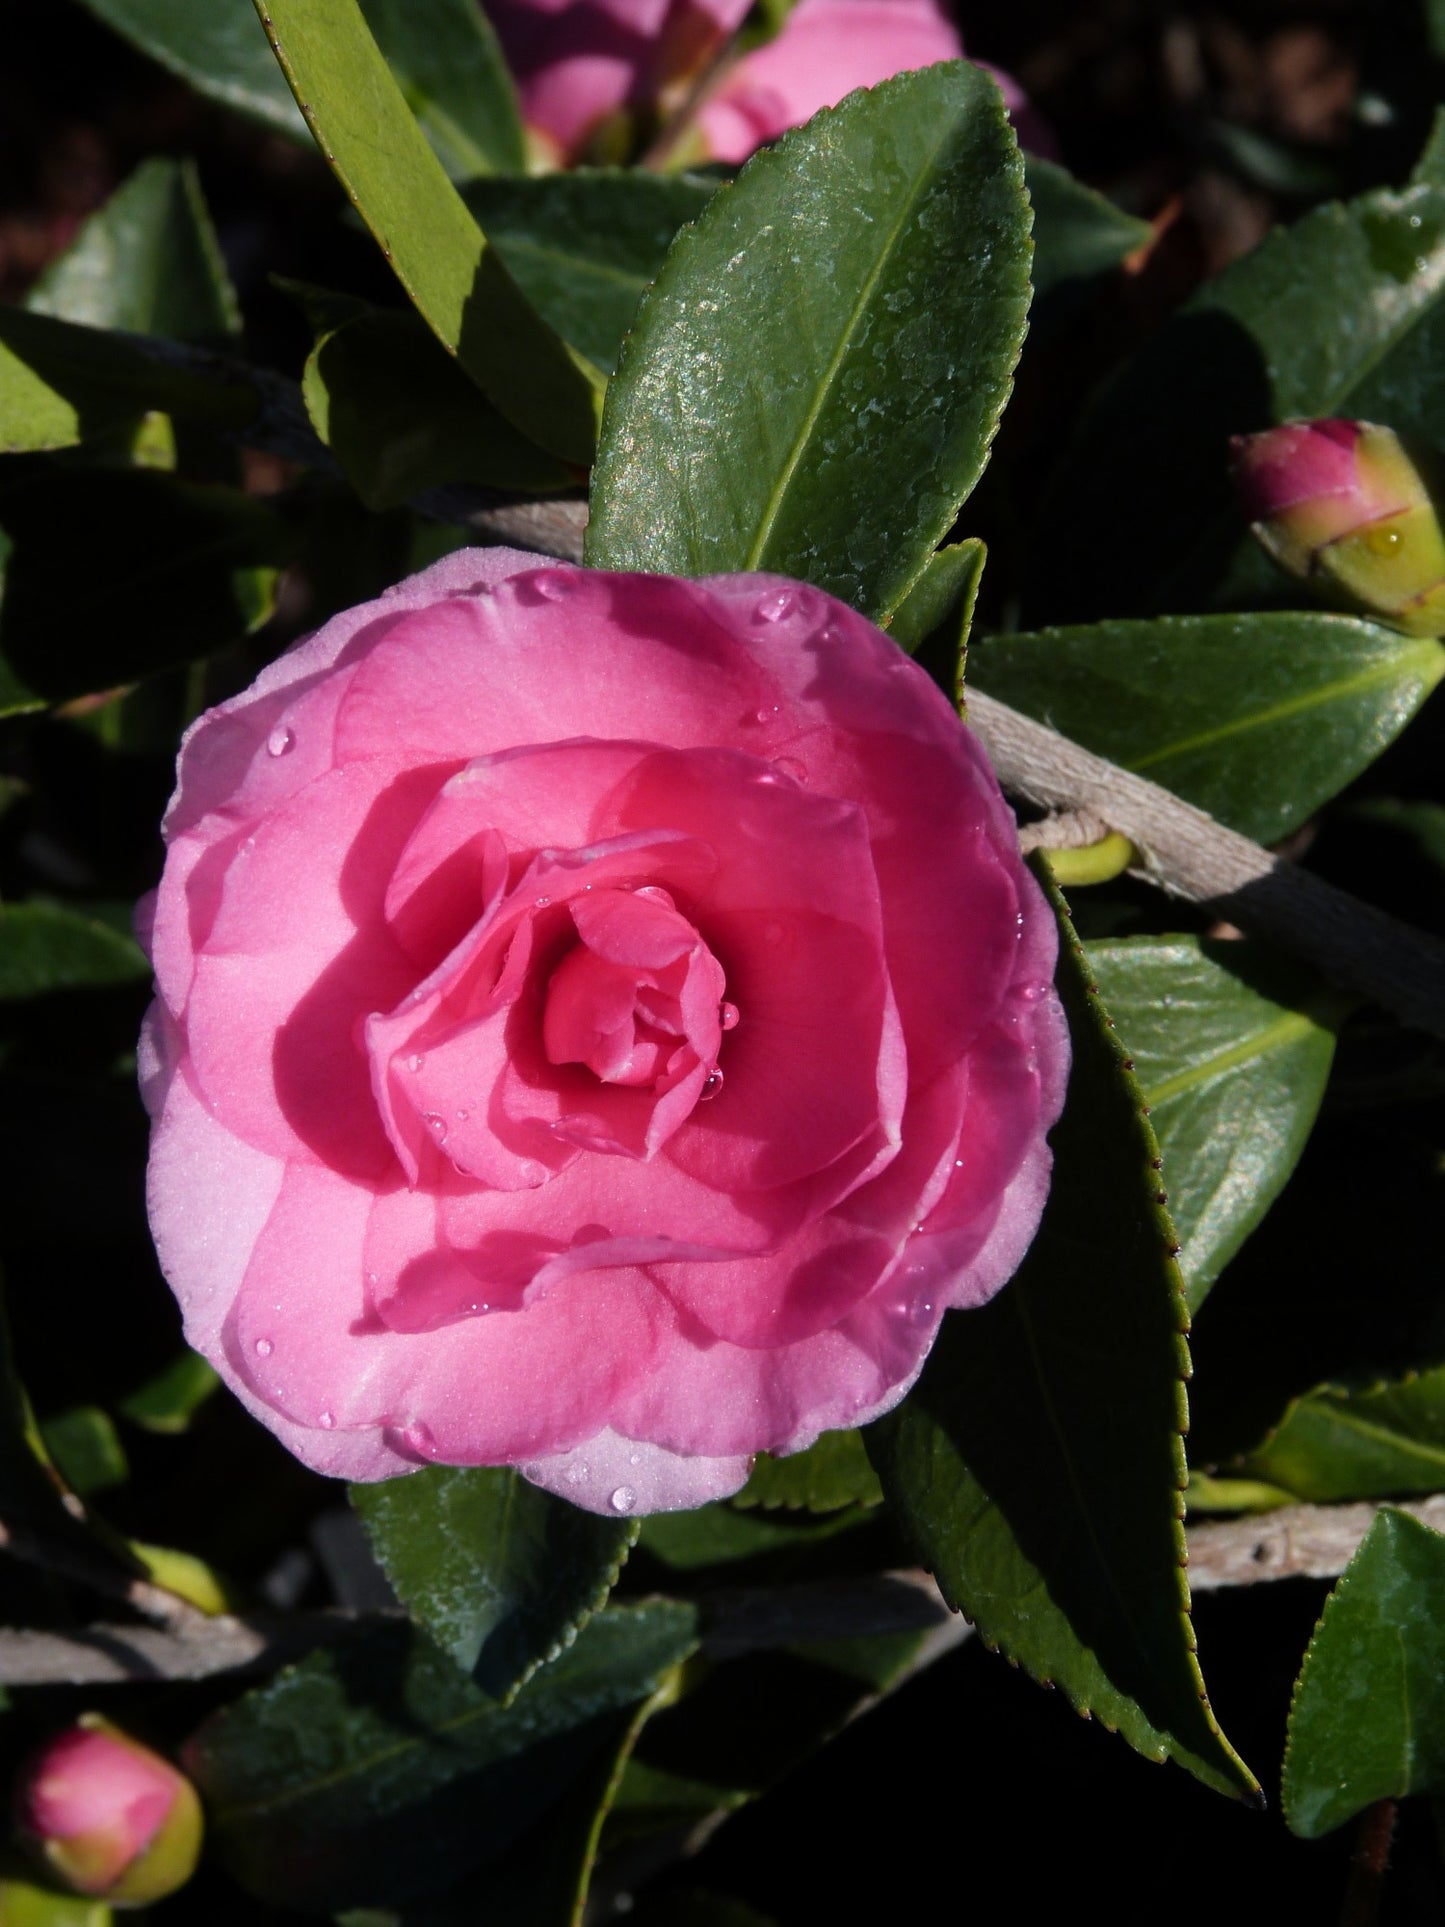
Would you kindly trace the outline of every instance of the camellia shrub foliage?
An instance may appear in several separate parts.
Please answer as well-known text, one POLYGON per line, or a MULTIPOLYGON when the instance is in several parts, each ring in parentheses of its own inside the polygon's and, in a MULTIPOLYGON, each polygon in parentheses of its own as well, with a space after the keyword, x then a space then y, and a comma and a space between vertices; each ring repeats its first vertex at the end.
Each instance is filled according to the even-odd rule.
POLYGON ((1445 1793, 1445 1334, 1437 1236, 1445 1155, 1445 804, 1430 696, 1445 669, 1445 306, 1445 13, 1404 3, 1357 36, 1352 122, 1328 151, 1201 118, 1199 167, 1278 219, 1206 261, 1150 160, 1071 123, 1027 37, 919 0, 547 5, 428 0, 48 0, 54 57, 120 65, 136 165, 84 218, 42 235, 0 315, 0 1051, 6 1134, 0 1382, 0 1743, 15 1819, 0 1856, 3 1927, 65 1927, 144 1907, 159 1921, 736 1927, 1067 1906, 1209 1922, 1257 1892, 1321 1919, 1438 1919, 1445 1892, 1431 1805, 1445 1793))

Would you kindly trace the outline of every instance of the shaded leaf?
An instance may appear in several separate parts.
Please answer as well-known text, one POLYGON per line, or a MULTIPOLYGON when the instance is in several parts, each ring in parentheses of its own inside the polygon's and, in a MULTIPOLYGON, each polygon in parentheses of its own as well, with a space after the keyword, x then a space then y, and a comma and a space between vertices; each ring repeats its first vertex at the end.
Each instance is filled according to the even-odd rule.
POLYGON ((1274 612, 1111 622, 976 640, 970 651, 970 677, 977 686, 1194 803, 1246 835, 1268 844, 1284 836, 1367 767, 1407 724, 1445 671, 1445 651, 1434 639, 1401 637, 1374 624, 1339 615, 1274 612))
POLYGON ((1085 952, 1139 1079, 1160 1149, 1189 1309, 1195 1312, 1224 1266, 1265 1214, 1296 1165, 1316 1116, 1332 1062, 1340 999, 1310 974, 1243 942, 1212 942, 1181 936, 1088 944, 1085 952))
POLYGON ((725 570, 768 569, 810 581, 876 618, 896 610, 981 474, 1022 341, 1028 302, 1029 214, 1017 151, 995 84, 969 64, 945 64, 897 77, 849 99, 756 155, 679 238, 640 310, 611 385, 595 478, 587 556, 601 566, 702 574, 725 570))
POLYGON ((117 1403, 116 1409, 129 1421, 145 1430, 164 1435, 185 1433, 197 1412, 219 1386, 220 1381, 213 1367, 195 1352, 186 1351, 169 1366, 117 1403))
POLYGON ((525 299, 476 224, 416 124, 355 0, 263 0, 265 29, 323 154, 414 303, 449 352, 521 432, 566 460, 587 465, 594 446, 601 375, 562 341, 525 299))
POLYGON ((82 0, 89 10, 122 36, 206 96, 299 140, 306 139, 305 126, 265 41, 249 0, 208 0, 201 6, 194 0, 82 0))
POLYGON ((1212 278, 1100 394, 1061 469, 1033 547, 1040 559, 1028 605, 1030 620, 1130 615, 1298 596, 1296 586, 1254 553, 1228 477, 1228 438, 1289 419, 1343 416, 1380 422, 1437 446, 1445 440, 1445 186, 1421 182, 1314 209, 1212 278))
POLYGON ((238 1878, 261 1898, 304 1909, 395 1905, 447 1886, 502 1853, 560 1794, 610 1732, 612 1715, 647 1696, 695 1645, 694 1613, 681 1604, 658 1601, 599 1613, 564 1654, 533 1676, 509 1705, 503 1708, 464 1677, 445 1654, 408 1628, 392 1627, 343 1649, 317 1654, 219 1712, 192 1741, 187 1761, 208 1799, 213 1835, 238 1878))
POLYGON ((109 921, 82 909, 36 899, 28 902, 0 904, 0 1000, 24 999, 66 989, 142 980, 150 975, 150 964, 138 944, 109 921))
POLYGON ((273 509, 236 491, 143 471, 76 471, 51 473, 0 495, 0 523, 12 541, 0 614, 0 670, 8 668, 12 687, 0 695, 37 695, 51 701, 107 688, 226 646, 244 636, 268 615, 274 570, 290 556, 291 534, 273 509), (76 569, 75 528, 86 529, 86 567, 76 569))
POLYGON ((939 550, 929 558, 888 624, 890 634, 909 655, 915 654, 932 635, 945 629, 951 630, 950 642, 959 659, 959 676, 961 685, 963 662, 987 552, 982 540, 970 538, 939 550))
POLYGON ((1065 917, 1058 980, 1073 1040, 1073 1063, 1065 1111, 1053 1134, 1055 1169, 1040 1231, 1014 1279, 986 1307, 946 1317, 923 1374, 902 1405, 870 1428, 866 1438, 888 1502, 951 1604, 1036 1678, 1057 1682, 1077 1708, 1093 1712, 1150 1759, 1171 1757, 1218 1791, 1250 1794, 1256 1783, 1220 1733, 1205 1698, 1187 1615, 1182 1528, 1185 1317, 1154 1161, 1158 1150, 1082 954, 1065 917))
POLYGON ((452 483, 469 483, 525 492, 555 490, 576 484, 581 473, 535 446, 498 411, 415 313, 372 310, 350 319, 321 338, 306 364, 302 387, 307 410, 318 435, 332 449, 365 505, 376 511, 396 507, 429 488, 452 483))
POLYGON ((106 1412, 97 1406, 77 1406, 44 1422, 39 1430, 47 1452, 71 1490, 83 1496, 122 1484, 129 1478, 129 1464, 114 1425, 106 1412))
POLYGON ((1152 239, 1151 224, 1128 214, 1059 165, 1030 152, 1024 156, 1026 184, 1034 212, 1035 256, 1032 275, 1036 295, 1043 296, 1069 282, 1086 279, 1112 269, 1152 239))
POLYGON ((1437 1607, 1445 1587, 1445 1538, 1403 1513, 1385 1508, 1375 1520, 1328 1600, 1304 1660, 1291 1705, 1282 1786, 1284 1816, 1293 1832, 1316 1839, 1379 1799, 1445 1788, 1445 1621, 1437 1607))
POLYGON ((45 272, 25 300, 28 309, 77 323, 199 343, 220 343, 240 332, 240 314, 193 163, 156 157, 146 161, 85 225, 67 250, 45 272))
POLYGON ((850 1529, 856 1520, 844 1509, 822 1520, 775 1517, 758 1507, 736 1512, 729 1504, 715 1503, 691 1511, 653 1514, 642 1521, 641 1547, 677 1571, 694 1571, 782 1554, 802 1553, 838 1531, 850 1529))
POLYGON ((678 229, 701 213, 719 183, 695 176, 663 176, 640 170, 578 170, 542 176, 472 181, 463 190, 463 197, 528 299, 563 337, 610 374, 644 292, 656 276, 678 229))
POLYGON ((511 1469, 433 1467, 401 1479, 350 1487, 351 1498, 389 1581, 412 1616, 487 1692, 501 1699, 540 1664, 555 1657, 606 1599, 638 1534, 637 1520, 602 1518, 581 1510, 527 1482, 511 1469))
POLYGON ((855 1504, 874 1505, 883 1497, 858 1430, 826 1432, 807 1450, 778 1460, 765 1453, 758 1454, 751 1477, 731 1503, 739 1507, 794 1508, 816 1513, 835 1512, 855 1504))
POLYGON ((259 403, 252 387, 164 365, 141 349, 102 331, 19 309, 0 307, 0 454, 66 448, 133 424, 151 408, 220 429, 240 429, 254 418, 259 403))
POLYGON ((362 12, 414 115, 448 174, 456 180, 492 172, 522 172, 527 166, 526 147, 513 83, 494 31, 477 0, 361 0, 362 12))
POLYGON ((1268 1440, 1230 1470, 1284 1487, 1292 1496, 1319 1503, 1429 1493, 1445 1489, 1445 1366, 1359 1390, 1327 1385, 1293 1402, 1268 1440))

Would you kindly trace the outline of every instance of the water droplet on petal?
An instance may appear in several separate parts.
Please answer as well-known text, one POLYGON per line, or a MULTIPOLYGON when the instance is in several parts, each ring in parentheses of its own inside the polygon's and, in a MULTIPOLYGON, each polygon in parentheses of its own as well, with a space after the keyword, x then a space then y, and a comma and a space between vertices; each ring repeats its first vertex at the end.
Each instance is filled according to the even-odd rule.
POLYGON ((913 1299, 906 1309, 907 1321, 916 1328, 924 1327, 931 1321, 934 1311, 933 1301, 925 1297, 913 1299))
POLYGON ((469 1111, 464 1108, 458 1108, 455 1113, 455 1117, 458 1122, 466 1122, 469 1118, 469 1111))
POLYGON ((1017 987, 1015 993, 1019 1001, 1028 1004, 1036 1003, 1044 996, 1046 987, 1043 983, 1029 983, 1017 987))
POLYGON ((740 1012, 736 1005, 727 1001, 723 1001, 720 1006, 719 1017, 720 1028, 726 1032, 736 1027, 740 1020, 740 1012))
POLYGON ((549 572, 535 577, 531 585, 535 594, 544 600, 556 602, 565 599, 571 592, 574 585, 570 577, 560 572, 549 572))
POLYGON ((413 1074, 421 1072, 425 1061, 424 1055, 418 1053, 414 1053, 407 1058, 407 1067, 413 1074))
POLYGON ((264 1358, 269 1357, 273 1351, 272 1341, 264 1337, 260 1337, 255 1340, 254 1349, 258 1356, 264 1358))
POLYGON ((720 1069, 714 1068, 708 1075, 699 1093, 698 1102, 710 1101, 718 1095, 724 1083, 724 1075, 720 1069))
POLYGON ((407 1427, 401 1435, 403 1444, 410 1450, 422 1456, 434 1456, 438 1449, 435 1439, 428 1425, 422 1421, 417 1421, 407 1427))
POLYGON ((624 1485, 617 1488, 611 1493, 609 1502, 613 1510, 621 1514, 628 1514, 637 1503, 637 1495, 631 1487, 624 1485))
POLYGON ((333 1429, 335 1425, 334 1415, 328 1410, 323 1410, 319 1415, 318 1421, 320 1428, 328 1430, 333 1429))
POLYGON ((585 1462, 577 1462, 568 1467, 565 1474, 565 1480, 569 1485, 576 1486, 583 1484, 589 1476, 589 1469, 585 1462))
POLYGON ((280 757, 286 754, 295 746, 295 733, 287 726, 279 726, 270 733, 267 744, 268 753, 273 757, 280 757))
POLYGON ((774 704, 760 707, 753 714, 752 720, 759 725, 765 725, 771 722, 780 712, 780 704, 774 704))
POLYGON ((774 768, 781 774, 800 784, 807 783, 807 768, 797 759, 786 757, 774 758, 774 768))
POLYGON ((541 909, 549 906, 552 900, 550 896, 545 894, 537 896, 534 900, 534 908, 541 909))
POLYGON ((641 1463, 641 1454, 634 1453, 629 1456, 629 1465, 635 1467, 641 1463))
POLYGON ((796 605, 796 595, 790 590, 769 591, 759 600, 754 612, 757 620, 769 623, 779 621, 792 612, 796 605))
POLYGON ((430 1113, 425 1116, 424 1121, 428 1131, 435 1141, 439 1144, 445 1140, 447 1133, 447 1126, 445 1121, 439 1114, 430 1113))
POLYGON ((647 884, 637 887, 633 894, 637 897, 660 903, 667 909, 675 909, 675 900, 669 891, 658 885, 647 884))

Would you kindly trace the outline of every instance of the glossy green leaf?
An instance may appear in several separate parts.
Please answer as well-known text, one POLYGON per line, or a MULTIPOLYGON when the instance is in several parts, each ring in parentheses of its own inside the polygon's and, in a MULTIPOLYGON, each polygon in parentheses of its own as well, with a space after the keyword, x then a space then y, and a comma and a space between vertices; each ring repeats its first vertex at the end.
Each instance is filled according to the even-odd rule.
POLYGON ((731 1503, 739 1507, 788 1508, 828 1514, 856 1504, 876 1505, 883 1497, 860 1434, 856 1429, 824 1433, 809 1449, 779 1460, 759 1453, 749 1480, 731 1503))
POLYGON ((981 639, 970 649, 970 676, 975 685, 1194 803, 1239 831, 1268 844, 1287 834, 1370 764, 1404 727, 1445 672, 1445 648, 1430 638, 1407 638, 1354 618, 1326 614, 1256 613, 1113 622, 981 639))
POLYGON ((512 80, 493 29, 477 0, 360 0, 366 22, 399 83, 408 104, 449 176, 460 181, 480 174, 522 172, 527 166, 526 146, 512 80))
POLYGON ((1403 1513, 1388 1508, 1379 1514, 1330 1596, 1305 1657, 1291 1706, 1282 1787, 1284 1815, 1292 1831, 1308 1839, 1325 1834, 1377 1800, 1445 1789, 1445 1619, 1438 1607, 1445 1590, 1445 1538, 1403 1513))
POLYGON ((1160 1149, 1189 1309, 1196 1312, 1223 1267, 1266 1213, 1296 1165, 1321 1102, 1333 1055, 1340 1002, 1318 979, 1244 942, 1209 942, 1182 935, 1087 944, 1087 959, 1139 1079, 1160 1149))
POLYGON ((46 1451, 71 1490, 83 1496, 122 1484, 129 1478, 129 1468, 124 1449, 111 1419, 103 1409, 95 1406, 79 1406, 45 1421, 39 1428, 46 1451))
POLYGON ((1153 238, 1151 224, 1128 214, 1059 165, 1031 153, 1025 156, 1026 185, 1033 206, 1035 254, 1032 278, 1037 295, 1043 296, 1070 282, 1083 280, 1110 270, 1153 238))
POLYGON ((220 1380, 213 1367, 196 1353, 185 1351, 171 1364, 117 1403, 116 1409, 129 1421, 145 1430, 165 1435, 184 1433, 197 1413, 219 1386, 220 1380))
POLYGON ((1033 546, 1039 557, 1026 607, 1030 620, 1073 620, 1197 608, 1208 599, 1231 606, 1261 598, 1298 603, 1299 586, 1253 553, 1229 478, 1229 437, 1293 418, 1350 417, 1380 422, 1439 447, 1445 437, 1445 184, 1419 183, 1318 208, 1276 233, 1206 284, 1098 397, 1061 468, 1033 546))
POLYGON ((150 964, 134 939, 106 919, 88 913, 85 909, 37 900, 0 904, 0 1000, 22 999, 67 989, 142 980, 150 975, 150 964))
POLYGON ((25 301, 28 309, 77 323, 199 343, 223 343, 240 332, 240 314, 193 163, 156 157, 146 161, 85 225, 67 250, 43 274, 25 301))
MULTIPOLYGON (((411 109, 447 171, 457 178, 524 167, 525 154, 513 90, 493 34, 474 0, 363 0, 363 10, 411 109)), ((268 47, 251 0, 84 0, 93 13, 200 93, 296 139, 307 140, 306 125, 268 47)))
POLYGON ((139 348, 102 331, 14 308, 0 308, 0 454, 66 448, 135 423, 147 410, 156 409, 221 429, 239 429, 254 419, 258 404, 254 388, 164 365, 139 348))
POLYGON ((594 485, 588 556, 597 565, 691 573, 769 569, 810 581, 877 618, 896 610, 981 474, 1020 348, 1028 308, 1029 215, 1017 149, 994 84, 974 66, 946 64, 898 77, 848 100, 756 155, 676 241, 627 341, 609 395, 594 485))
POLYGON ((959 658, 959 677, 961 686, 963 655, 967 645, 987 552, 983 541, 971 537, 937 551, 924 566, 889 623, 889 633, 909 655, 914 654, 933 634, 944 629, 950 630, 950 641, 959 658))
POLYGON ((503 257, 523 293, 564 338, 610 374, 643 294, 655 278, 678 229, 701 213, 719 183, 694 176, 662 176, 642 170, 578 170, 542 176, 476 180, 463 187, 463 198, 503 257))
POLYGON ((207 1799, 212 1835, 239 1879, 261 1898, 304 1910, 393 1905, 446 1886, 498 1855, 555 1800, 605 1737, 613 1715, 648 1696, 695 1645, 694 1615, 686 1605, 657 1601, 612 1609, 593 1618, 572 1646, 534 1676, 505 1708, 479 1690, 431 1643, 403 1626, 310 1658, 220 1711, 191 1743, 187 1760, 207 1799))
POLYGON ((781 1556, 789 1562, 838 1532, 850 1529, 857 1519, 847 1508, 817 1519, 778 1514, 753 1507, 737 1511, 730 1504, 716 1503, 689 1511, 651 1515, 642 1522, 640 1547, 677 1571, 694 1571, 781 1556))
POLYGON ((301 141, 306 138, 305 126, 261 32, 250 0, 160 0, 83 0, 88 9, 119 34, 204 95, 301 141))
POLYGON ((64 1894, 7 1870, 0 1878, 0 1927, 112 1927, 113 1913, 109 1903, 77 1895, 64 1894))
POLYGON ((637 1520, 600 1518, 553 1497, 507 1468, 434 1468, 401 1479, 351 1487, 351 1501, 365 1524, 376 1556, 410 1615, 488 1692, 499 1699, 565 1646, 606 1599, 638 1534, 637 1520))
POLYGON ((275 568, 289 557, 291 538, 286 526, 268 505, 219 486, 185 483, 162 473, 97 470, 56 472, 0 495, 0 523, 12 541, 0 618, 0 655, 16 689, 55 700, 116 686, 238 641, 268 614, 275 568), (74 529, 87 529, 86 568, 76 569, 74 529))
POLYGON ((1058 981, 1072 1036, 1073 1061, 1065 1112, 1051 1135, 1056 1163, 1040 1232, 1012 1281, 986 1307, 947 1316, 916 1388, 865 1436, 890 1506, 948 1600, 1012 1659, 1112 1726, 1147 1758, 1174 1758, 1210 1787, 1250 1795, 1256 1783, 1220 1732, 1207 1704, 1190 1631, 1182 1529, 1185 1315, 1156 1165, 1157 1147, 1081 951, 1065 918, 1058 981))
POLYGON ((447 349, 516 427, 554 454, 584 466, 590 461, 595 440, 601 374, 561 340, 526 300, 465 207, 417 124, 355 0, 256 0, 265 28, 319 147, 412 300, 447 349))
POLYGON ((1321 1503, 1429 1493, 1445 1489, 1445 1366, 1404 1378, 1359 1389, 1326 1385, 1293 1402, 1267 1442, 1230 1470, 1279 1485, 1297 1498, 1321 1503))
POLYGON ((307 361, 302 386, 306 408, 319 437, 332 449, 365 505, 377 511, 395 507, 430 488, 452 483, 469 483, 522 492, 546 492, 576 484, 581 473, 542 450, 520 433, 469 378, 415 313, 369 310, 324 335, 307 361))

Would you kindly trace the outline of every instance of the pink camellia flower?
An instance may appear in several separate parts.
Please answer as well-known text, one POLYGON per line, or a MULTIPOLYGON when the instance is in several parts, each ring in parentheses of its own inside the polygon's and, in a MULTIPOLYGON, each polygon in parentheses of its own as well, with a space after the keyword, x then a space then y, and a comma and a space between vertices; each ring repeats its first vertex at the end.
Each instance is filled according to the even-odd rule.
POLYGON ((668 91, 697 71, 744 19, 752 0, 484 0, 513 74, 525 124, 546 158, 555 164, 577 161, 598 130, 614 115, 649 111, 668 91))
MULTIPOLYGON (((800 0, 777 37, 743 57, 705 101, 698 118, 707 157, 735 163, 857 88, 872 86, 897 74, 963 56, 963 47, 954 23, 937 0, 800 0)), ((1022 141, 1037 151, 1048 151, 1053 139, 1014 80, 991 67, 1022 141)))
POLYGON ((48 1742, 21 1770, 16 1793, 16 1813, 23 1839, 71 1891, 105 1899, 114 1904, 140 1906, 164 1898, 189 1880, 198 1859, 202 1833, 201 1805, 192 1784, 168 1762, 97 1715, 90 1714, 48 1742))
POLYGON ((320 630, 188 732, 166 826, 170 849, 149 932, 158 986, 141 1053, 153 1125, 151 1223, 191 1341, 296 1454, 320 1471, 372 1481, 434 1462, 517 1466, 533 1482, 604 1514, 683 1508, 737 1489, 758 1449, 785 1454, 891 1408, 915 1379, 945 1309, 985 1301, 1018 1265, 1041 1210, 1069 1048, 1052 980, 1057 935, 985 756, 935 685, 870 623, 818 590, 761 574, 698 581, 589 571, 491 548, 458 553, 320 630))

